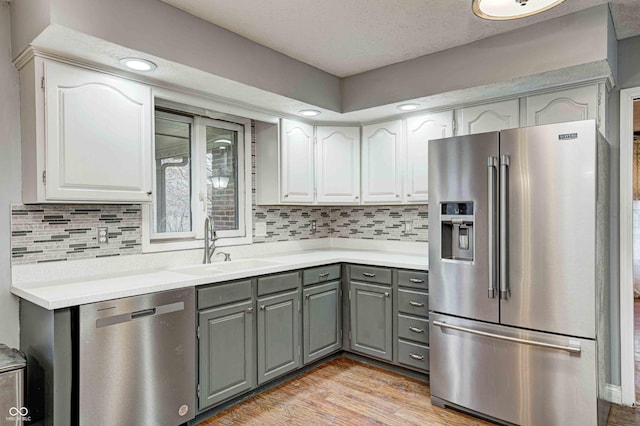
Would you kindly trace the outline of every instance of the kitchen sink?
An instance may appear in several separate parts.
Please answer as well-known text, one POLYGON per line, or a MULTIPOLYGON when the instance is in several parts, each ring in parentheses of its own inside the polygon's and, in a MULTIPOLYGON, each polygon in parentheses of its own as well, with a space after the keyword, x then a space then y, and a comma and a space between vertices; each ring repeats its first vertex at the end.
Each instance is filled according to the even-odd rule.
POLYGON ((234 272, 266 267, 280 264, 277 262, 252 259, 247 260, 243 260, 226 262, 218 262, 211 264, 190 265, 190 266, 174 268, 173 271, 181 273, 196 275, 211 275, 229 272, 234 272))

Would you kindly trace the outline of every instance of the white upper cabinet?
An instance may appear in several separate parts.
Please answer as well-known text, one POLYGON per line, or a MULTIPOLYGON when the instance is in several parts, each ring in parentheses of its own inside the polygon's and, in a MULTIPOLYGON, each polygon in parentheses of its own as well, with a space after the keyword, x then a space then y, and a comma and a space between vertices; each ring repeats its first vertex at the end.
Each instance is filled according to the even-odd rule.
POLYGON ((363 126, 362 133, 362 201, 366 203, 396 203, 402 201, 402 184, 404 159, 403 154, 403 143, 402 122, 398 120, 379 124, 363 126))
POLYGON ((354 127, 317 126, 316 131, 317 159, 316 163, 317 195, 316 202, 321 203, 359 203, 360 193, 360 128, 354 127))
POLYGON ((281 203, 313 203, 315 186, 314 177, 314 145, 313 141, 314 131, 313 126, 296 121, 283 119, 281 125, 281 203))
POLYGON ((22 95, 24 120, 23 127, 28 126, 23 142, 24 202, 149 202, 151 198, 152 99, 150 87, 104 74, 52 61, 34 58, 33 68, 21 71, 21 77, 27 77, 23 81, 22 95), (44 98, 38 90, 44 91, 44 98))
POLYGON ((599 119, 598 106, 598 85, 588 86, 564 90, 532 96, 526 98, 527 116, 527 125, 531 126, 573 121, 592 119, 599 119))
POLYGON ((459 125, 457 131, 457 135, 465 135, 504 130, 519 127, 520 123, 519 116, 519 99, 510 100, 460 109, 456 111, 456 120, 459 125))
POLYGON ((406 157, 404 202, 424 202, 428 201, 428 141, 432 139, 438 139, 452 136, 453 115, 453 111, 446 111, 444 112, 410 117, 406 121, 406 157))

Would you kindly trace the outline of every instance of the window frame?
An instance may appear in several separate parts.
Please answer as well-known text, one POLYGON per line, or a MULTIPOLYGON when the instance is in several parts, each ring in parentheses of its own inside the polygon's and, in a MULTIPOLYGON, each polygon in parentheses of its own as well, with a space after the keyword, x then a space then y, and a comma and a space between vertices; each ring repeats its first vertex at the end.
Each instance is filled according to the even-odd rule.
MULTIPOLYGON (((252 223, 252 208, 251 119, 228 114, 219 104, 200 97, 155 88, 153 95, 152 135, 155 135, 155 116, 157 107, 167 107, 166 103, 171 104, 171 109, 193 116, 191 148, 191 185, 192 231, 184 233, 169 233, 159 234, 153 233, 153 203, 142 204, 142 253, 195 249, 203 248, 203 244, 207 202, 206 197, 206 123, 222 128, 233 127, 229 130, 238 130, 238 218, 239 230, 217 231, 219 239, 215 242, 217 247, 251 244, 253 240, 252 223), (178 103, 185 108, 175 107, 178 103)), ((151 148, 152 188, 156 189, 155 146, 155 136, 151 148)))

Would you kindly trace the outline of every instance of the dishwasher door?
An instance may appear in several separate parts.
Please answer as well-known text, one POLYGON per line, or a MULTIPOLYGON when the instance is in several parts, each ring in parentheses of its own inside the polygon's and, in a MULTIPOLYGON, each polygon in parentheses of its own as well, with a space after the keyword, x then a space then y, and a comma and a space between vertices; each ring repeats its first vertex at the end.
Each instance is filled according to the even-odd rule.
POLYGON ((176 426, 194 418, 196 408, 195 361, 196 355, 195 288, 182 289, 84 305, 79 307, 79 425, 122 426, 131 425, 176 426))

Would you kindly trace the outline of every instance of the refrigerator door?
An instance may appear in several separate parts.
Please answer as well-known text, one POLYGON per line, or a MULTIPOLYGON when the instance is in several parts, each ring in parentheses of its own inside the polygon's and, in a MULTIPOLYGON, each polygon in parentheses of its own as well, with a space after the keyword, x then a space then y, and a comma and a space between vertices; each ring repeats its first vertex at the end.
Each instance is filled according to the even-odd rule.
POLYGON ((487 321, 497 322, 499 313, 496 274, 496 215, 489 212, 496 207, 497 171, 495 164, 498 153, 499 133, 494 132, 475 135, 433 140, 429 141, 429 189, 430 205, 429 222, 430 244, 429 254, 430 292, 430 310, 443 313, 487 321), (472 207, 459 216, 447 214, 456 211, 443 211, 443 206, 458 203, 472 207))
POLYGON ((500 322, 506 325, 587 338, 595 338, 596 288, 595 284, 596 238, 596 193, 597 181, 595 124, 592 120, 502 131, 500 144, 501 164, 501 189, 506 188, 505 196, 501 193, 500 241, 501 261, 500 283, 501 289, 500 322))
POLYGON ((506 422, 521 425, 564 426, 568 425, 585 426, 598 424, 598 415, 595 341, 554 335, 434 314, 430 318, 430 380, 432 400, 436 405, 463 408, 506 422))

